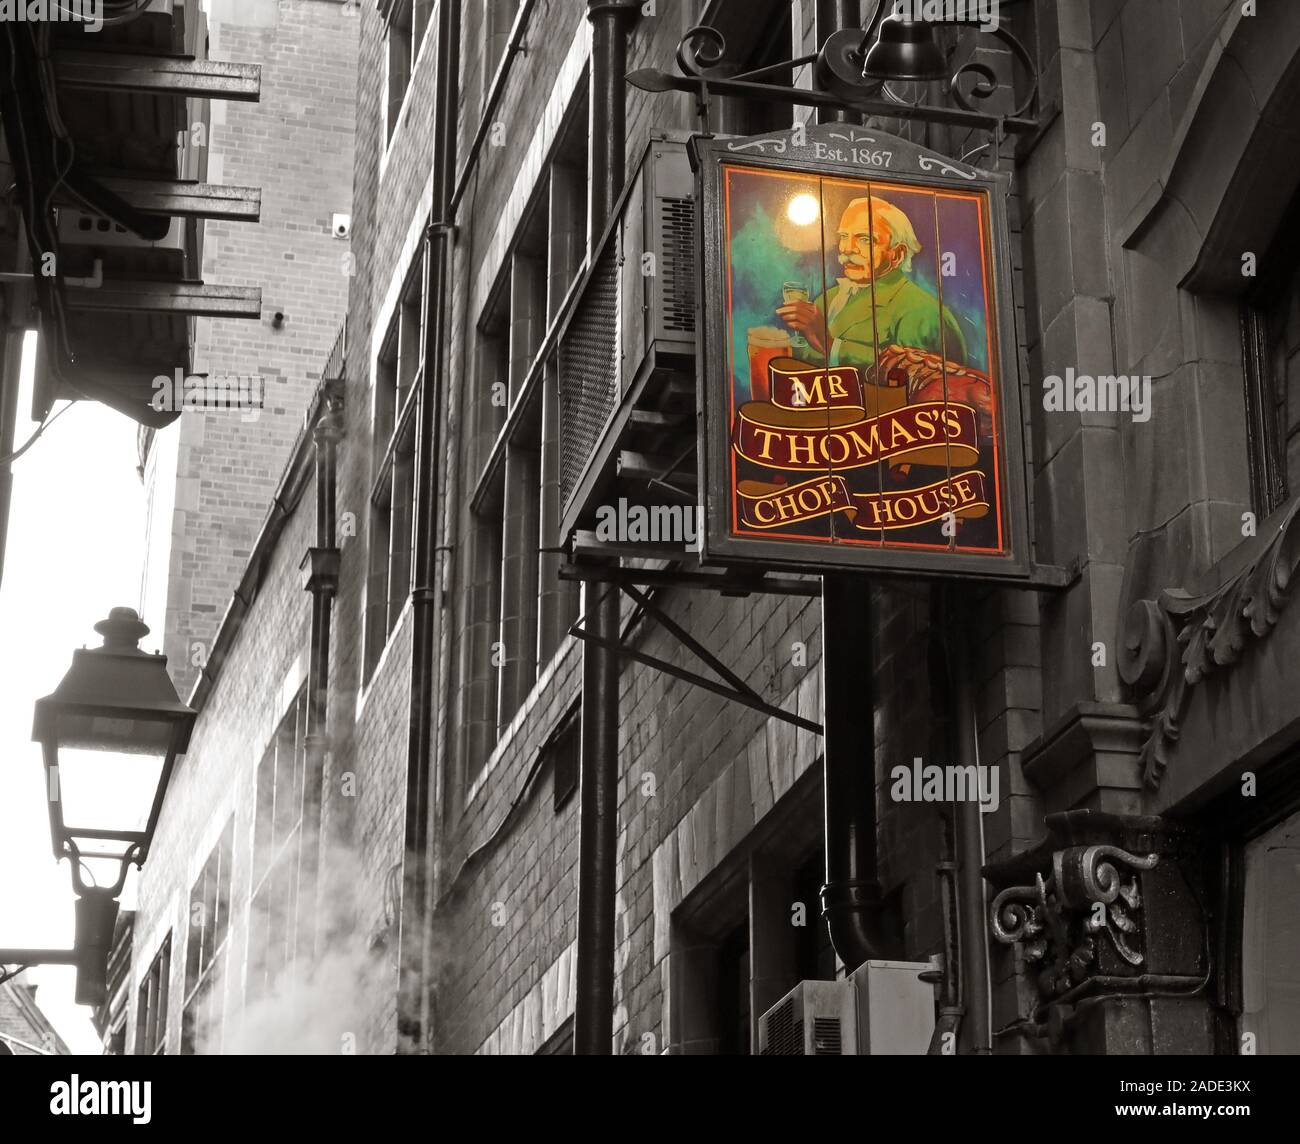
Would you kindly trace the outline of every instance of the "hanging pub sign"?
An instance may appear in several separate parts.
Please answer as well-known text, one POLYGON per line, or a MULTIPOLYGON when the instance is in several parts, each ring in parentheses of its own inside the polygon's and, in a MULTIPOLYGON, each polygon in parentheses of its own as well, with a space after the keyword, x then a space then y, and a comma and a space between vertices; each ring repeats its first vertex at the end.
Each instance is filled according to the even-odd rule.
POLYGON ((1008 177, 965 165, 882 132, 849 124, 827 124, 751 137, 702 139, 695 146, 704 228, 701 455, 706 559, 807 569, 842 567, 1016 578, 1029 576, 1021 419, 1005 210, 1008 177))

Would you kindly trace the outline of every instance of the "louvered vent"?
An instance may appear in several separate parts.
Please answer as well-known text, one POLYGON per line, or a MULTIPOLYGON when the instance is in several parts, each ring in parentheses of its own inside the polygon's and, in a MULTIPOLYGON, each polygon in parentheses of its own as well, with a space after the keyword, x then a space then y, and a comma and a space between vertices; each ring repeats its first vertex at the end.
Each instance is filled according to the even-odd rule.
POLYGON ((566 505, 593 454, 618 398, 618 285, 617 244, 609 243, 598 261, 561 346, 559 357, 559 391, 562 451, 561 462, 562 503, 566 505))
POLYGON ((841 1028, 841 1021, 835 1018, 819 1017, 813 1019, 813 1055, 842 1055, 841 1028))
POLYGON ((803 1031, 802 1020, 796 1018, 794 996, 789 996, 767 1015, 767 1034, 765 1047, 762 1055, 803 1055, 803 1031))
POLYGON ((694 335, 695 330, 695 274, 694 270, 695 206, 692 198, 662 197, 658 201, 662 239, 663 291, 662 327, 664 331, 694 335))

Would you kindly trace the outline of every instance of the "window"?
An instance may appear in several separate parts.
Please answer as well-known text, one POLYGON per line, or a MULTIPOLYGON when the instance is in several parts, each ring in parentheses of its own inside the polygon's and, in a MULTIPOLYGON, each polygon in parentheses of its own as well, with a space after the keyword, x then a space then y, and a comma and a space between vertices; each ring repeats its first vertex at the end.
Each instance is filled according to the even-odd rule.
POLYGON ((1300 963, 1295 954, 1300 945, 1300 894, 1296 893, 1300 877, 1300 814, 1296 814, 1246 846, 1245 878, 1241 1033, 1254 1033, 1256 1055, 1300 1054, 1300 963))
POLYGON ((249 914, 247 993, 250 1000, 265 993, 295 957, 298 863, 302 830, 307 696, 305 685, 298 693, 279 726, 258 767, 253 854, 253 889, 249 914))
POLYGON ((1300 195, 1295 196, 1279 229, 1279 236, 1260 263, 1258 277, 1243 309, 1242 338, 1246 392, 1246 416, 1253 510, 1262 519, 1300 490, 1300 195))
POLYGON ((164 1054, 166 1050, 166 1027, 171 948, 171 934, 169 931, 138 990, 136 1029, 136 1055, 164 1054))
POLYGON ((189 907, 184 1000, 182 1015, 182 1054, 194 1054, 200 1045, 208 1052, 217 1052, 220 1045, 224 981, 221 966, 229 924, 233 862, 233 816, 228 822, 191 891, 189 907))
POLYGON ((422 372, 424 302, 422 260, 415 260, 384 338, 376 365, 373 434, 373 477, 370 498, 369 573, 367 592, 365 677, 368 681, 397 622, 411 588, 413 547, 416 408, 422 372))
POLYGON ((750 992, 751 980, 749 923, 747 919, 723 938, 716 951, 718 1044, 717 1049, 718 1055, 749 1055, 751 1034, 750 1017, 750 992))
POLYGON ((707 876, 671 914, 671 973, 669 1028, 672 1051, 690 1054, 742 1055, 757 1051, 758 1020, 803 980, 836 980, 841 972, 821 913, 820 894, 823 874, 819 816, 820 784, 814 781, 801 780, 763 822, 747 851, 737 850, 707 876))
POLYGON ((485 0, 483 34, 484 38, 483 65, 483 99, 484 105, 496 72, 504 57, 512 28, 520 6, 520 0, 485 0))
POLYGON ((565 718, 545 749, 552 769, 553 789, 553 810, 558 811, 566 804, 577 789, 580 771, 580 715, 575 710, 565 718))
POLYGON ((564 640, 577 611, 577 586, 559 579, 560 458, 558 424, 558 385, 553 346, 547 339, 584 264, 587 224, 586 98, 573 106, 531 206, 525 213, 492 296, 479 318, 467 401, 469 427, 465 462, 471 486, 469 541, 463 566, 466 645, 462 661, 467 759, 471 767, 481 765, 564 640))
POLYGON ((433 0, 387 0, 387 9, 385 14, 386 60, 386 139, 391 139, 410 85, 413 69, 428 25, 433 0))
POLYGON ((574 1031, 574 1017, 569 1017, 543 1045, 538 1048, 535 1055, 572 1055, 573 1051, 574 1031))

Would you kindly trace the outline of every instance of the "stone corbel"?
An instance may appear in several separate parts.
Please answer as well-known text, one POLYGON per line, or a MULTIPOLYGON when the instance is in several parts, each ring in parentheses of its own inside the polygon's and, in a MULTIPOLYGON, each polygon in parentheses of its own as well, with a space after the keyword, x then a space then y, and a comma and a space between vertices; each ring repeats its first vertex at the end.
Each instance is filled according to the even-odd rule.
POLYGON ((1104 942, 1127 966, 1137 970, 1144 965, 1143 900, 1137 872, 1154 869, 1161 857, 1155 853, 1137 855, 1110 845, 1068 847, 1051 855, 1051 874, 1037 873, 1033 886, 1012 886, 1001 891, 993 901, 991 922, 993 937, 1004 944, 1020 944, 1026 962, 1041 965, 1037 987, 1045 1000, 1056 999, 1083 985, 1107 959, 1098 944, 1104 942))
POLYGON ((1048 836, 1034 848, 985 868, 985 876, 998 890, 990 909, 990 932, 997 942, 1018 947, 1037 984, 1041 1010, 1054 1002, 1067 1001, 1092 991, 1122 989, 1152 975, 1192 975, 1202 968, 1198 951, 1203 947, 1200 913, 1183 866, 1184 834, 1159 817, 1116 815, 1086 809, 1047 815, 1048 836))
POLYGON ((1217 587, 1197 595, 1180 589, 1167 589, 1156 599, 1137 600, 1129 610, 1124 622, 1118 667, 1122 679, 1130 687, 1151 728, 1139 755, 1146 787, 1157 790, 1170 761, 1191 694, 1198 683, 1216 669, 1236 665, 1249 641, 1265 638, 1275 627, 1300 563, 1300 502, 1298 498, 1273 529, 1242 545, 1217 587))

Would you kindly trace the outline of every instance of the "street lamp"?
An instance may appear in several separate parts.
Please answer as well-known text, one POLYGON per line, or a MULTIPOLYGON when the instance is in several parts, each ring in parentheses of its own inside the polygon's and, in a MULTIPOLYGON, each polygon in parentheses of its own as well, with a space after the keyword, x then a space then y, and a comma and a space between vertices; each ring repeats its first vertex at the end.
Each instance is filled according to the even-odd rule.
POLYGON ((32 738, 42 746, 53 853, 57 859, 71 858, 74 889, 77 894, 74 950, 0 950, 0 964, 72 963, 78 966, 76 1002, 97 1005, 106 997, 106 966, 119 906, 118 899, 131 866, 144 865, 176 757, 185 752, 197 713, 181 702, 166 672, 166 656, 143 652, 137 644, 150 631, 131 608, 114 608, 94 629, 104 638, 102 647, 74 651, 72 666, 53 693, 36 702, 32 738))

